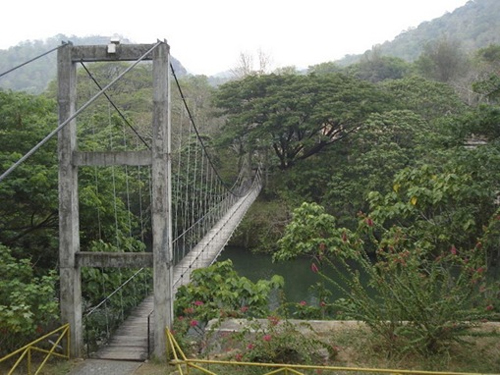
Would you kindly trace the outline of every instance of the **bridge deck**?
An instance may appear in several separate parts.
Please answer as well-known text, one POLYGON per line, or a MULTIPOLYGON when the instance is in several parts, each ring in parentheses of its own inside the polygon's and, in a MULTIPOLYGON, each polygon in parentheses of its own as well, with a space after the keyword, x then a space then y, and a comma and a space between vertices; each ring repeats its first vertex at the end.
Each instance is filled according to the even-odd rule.
MULTIPOLYGON (((181 261, 174 269, 173 281, 174 285, 174 293, 176 293, 179 287, 189 282, 191 272, 196 269, 205 267, 214 262, 229 240, 232 234, 243 218, 248 209, 258 196, 261 186, 251 189, 247 195, 239 199, 204 237, 181 261)), ((108 345, 100 349, 95 356, 102 359, 131 360, 144 361, 148 356, 148 316, 154 309, 153 295, 145 299, 132 313, 114 334, 108 345)))

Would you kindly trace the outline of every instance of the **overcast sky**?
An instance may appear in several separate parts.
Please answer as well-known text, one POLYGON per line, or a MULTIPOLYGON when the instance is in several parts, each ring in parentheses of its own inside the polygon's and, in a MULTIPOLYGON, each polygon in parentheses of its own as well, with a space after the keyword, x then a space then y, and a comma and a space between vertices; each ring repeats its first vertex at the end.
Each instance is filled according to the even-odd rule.
POLYGON ((259 50, 269 57, 273 68, 293 65, 300 68, 341 58, 347 54, 363 53, 374 45, 392 39, 402 31, 417 26, 424 21, 429 21, 466 4, 468 0, 253 0, 144 0, 140 1, 90 0, 79 1, 58 0, 9 0, 2 2, 2 15, 0 25, 0 49, 5 49, 27 40, 43 39, 60 34, 81 36, 102 35, 107 36, 122 35, 136 43, 154 43, 158 39, 166 39, 171 48, 171 52, 191 73, 210 75, 236 67, 241 53, 257 56, 259 50))

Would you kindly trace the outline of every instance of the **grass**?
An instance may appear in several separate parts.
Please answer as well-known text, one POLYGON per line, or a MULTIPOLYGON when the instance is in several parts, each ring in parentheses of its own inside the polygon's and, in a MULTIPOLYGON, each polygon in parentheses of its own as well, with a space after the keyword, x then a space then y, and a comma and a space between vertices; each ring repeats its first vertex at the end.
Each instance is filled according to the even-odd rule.
POLYGON ((339 365, 349 367, 376 368, 399 369, 446 372, 466 372, 499 374, 500 370, 500 324, 487 326, 482 332, 473 332, 463 336, 460 343, 454 343, 446 350, 440 353, 426 356, 413 353, 405 353, 389 356, 379 340, 369 332, 364 330, 354 330, 338 333, 337 337, 341 350, 337 359, 339 365))
MULTIPOLYGON (((39 375, 67 375, 79 360, 70 360, 70 361, 62 359, 49 359, 49 360, 40 371, 39 375)), ((23 362, 21 362, 14 373, 15 375, 27 373, 27 363, 25 359, 23 362)), ((7 374, 12 368, 4 364, 0 366, 0 374, 7 374)), ((32 374, 37 370, 39 365, 41 362, 34 359, 32 363, 32 374)))

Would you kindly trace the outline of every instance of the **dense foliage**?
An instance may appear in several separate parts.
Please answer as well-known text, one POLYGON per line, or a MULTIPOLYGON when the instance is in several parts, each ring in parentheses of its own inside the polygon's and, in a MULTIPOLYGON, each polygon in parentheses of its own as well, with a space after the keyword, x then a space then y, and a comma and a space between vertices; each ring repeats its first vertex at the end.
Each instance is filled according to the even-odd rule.
MULTIPOLYGON (((29 256, 33 264, 43 269, 53 266, 58 253, 54 249, 57 244, 58 222, 57 157, 55 140, 52 140, 43 148, 13 173, 10 178, 3 181, 0 186, 0 199, 2 203, 0 210, 0 243, 10 247, 20 257, 29 256)), ((0 163, 2 172, 6 170, 56 126, 55 102, 43 98, 17 93, 0 92, 1 144, 0 153, 0 163)))
POLYGON ((38 278, 34 274, 35 267, 28 258, 16 259, 12 256, 10 249, 0 244, 0 353, 1 357, 29 342, 32 337, 46 333, 56 328, 59 307, 55 295, 55 286, 57 278, 54 271, 38 278))
POLYGON ((269 280, 260 280, 255 283, 244 277, 239 276, 233 267, 231 260, 222 261, 205 268, 192 271, 190 283, 179 288, 176 298, 176 315, 182 319, 196 320, 200 325, 204 325, 211 319, 231 316, 236 317, 257 317, 264 316, 269 313, 269 298, 271 293, 278 291, 283 287, 284 280, 281 276, 275 275, 269 280))
MULTIPOLYGON (((280 251, 273 256, 277 260, 284 260, 299 256, 312 256, 312 272, 321 272, 322 267, 332 267, 335 271, 335 277, 324 276, 325 280, 344 293, 344 297, 333 304, 340 317, 364 321, 383 342, 389 353, 413 351, 431 354, 447 349, 450 342, 458 339, 463 330, 486 318, 498 318, 497 284, 487 280, 486 273, 485 256, 488 246, 492 246, 498 235, 497 213, 493 216, 477 243, 470 246, 454 243, 448 248, 439 249, 439 244, 432 244, 400 225, 387 225, 380 217, 381 212, 394 216, 401 216, 401 209, 385 202, 372 203, 372 212, 360 216, 358 228, 354 231, 338 226, 334 217, 326 213, 323 207, 313 204, 304 204, 294 211, 293 221, 288 225, 284 236, 280 241, 280 251), (373 257, 367 255, 374 251, 373 257)), ((409 198, 409 205, 423 204, 409 198)), ((439 208, 439 203, 426 202, 434 208, 439 208)), ((439 184, 441 192, 449 189, 443 184, 439 184)), ((426 235, 425 229, 418 233, 426 235)))
POLYGON ((313 74, 304 76, 288 74, 280 75, 273 74, 260 76, 249 76, 240 81, 231 82, 221 86, 217 92, 215 103, 229 119, 222 130, 226 143, 238 141, 246 143, 245 151, 251 153, 257 151, 267 154, 273 152, 280 169, 284 170, 293 166, 297 161, 306 159, 321 152, 324 148, 341 139, 360 126, 368 114, 383 110, 387 100, 385 94, 372 85, 364 81, 340 74, 333 74, 317 76, 313 74))

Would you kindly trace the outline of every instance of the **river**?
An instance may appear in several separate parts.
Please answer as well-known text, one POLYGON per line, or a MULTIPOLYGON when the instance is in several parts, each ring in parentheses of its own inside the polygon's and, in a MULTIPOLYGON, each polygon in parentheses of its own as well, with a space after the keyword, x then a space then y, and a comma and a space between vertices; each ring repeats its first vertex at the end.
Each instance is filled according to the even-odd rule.
MULTIPOLYGON (((253 253, 244 249, 235 247, 226 247, 217 260, 220 261, 231 259, 235 269, 240 276, 244 276, 254 282, 260 279, 270 279, 274 274, 283 276, 285 282, 284 293, 287 302, 298 302, 305 301, 309 304, 317 304, 318 300, 310 288, 317 283, 324 280, 319 274, 312 272, 310 258, 300 258, 288 261, 273 263, 271 255, 267 254, 253 253)), ((326 283, 325 284, 332 293, 331 302, 341 295, 326 283)), ((323 272, 329 272, 326 268, 323 272)))

